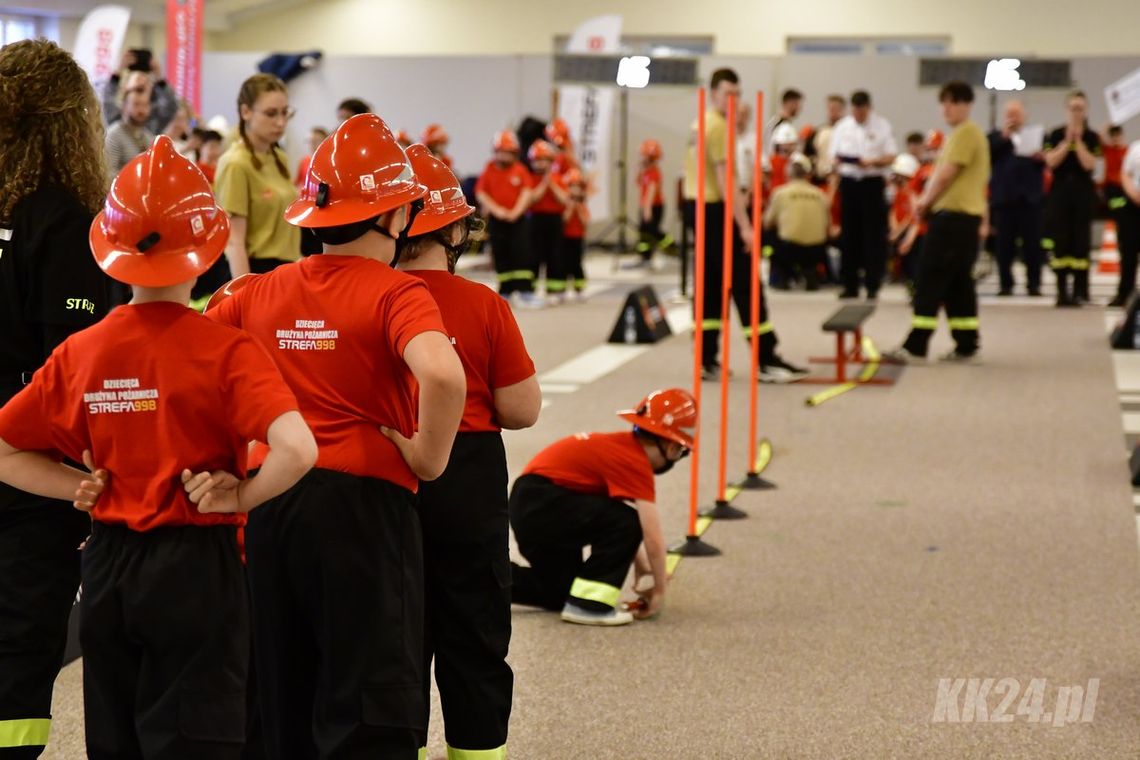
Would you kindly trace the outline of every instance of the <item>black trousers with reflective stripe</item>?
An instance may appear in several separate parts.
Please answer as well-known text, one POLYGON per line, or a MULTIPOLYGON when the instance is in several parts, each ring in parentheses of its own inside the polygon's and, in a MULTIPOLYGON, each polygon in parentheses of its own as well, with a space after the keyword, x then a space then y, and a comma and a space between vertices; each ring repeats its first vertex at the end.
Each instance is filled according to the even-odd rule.
POLYGON ((1062 294, 1067 293, 1069 273, 1074 277, 1074 294, 1087 296, 1092 223, 1095 198, 1095 190, 1090 178, 1083 177, 1055 178, 1046 201, 1045 212, 1045 237, 1052 241, 1054 262, 1053 267, 1058 279, 1058 287, 1062 294))
POLYGON ((530 258, 528 267, 534 274, 536 286, 542 269, 544 265, 548 292, 560 292, 565 289, 566 277, 566 268, 563 261, 563 221, 560 213, 535 213, 531 212, 528 222, 530 229, 530 258))
POLYGON ((575 578, 581 578, 621 588, 642 540, 642 533, 637 511, 621 501, 602 495, 582 494, 559 486, 547 479, 536 475, 524 475, 515 482, 509 501, 510 520, 520 552, 531 567, 512 566, 512 602, 559 611, 566 601, 575 578), (583 562, 583 549, 590 546, 590 557, 583 562))
POLYGON ((423 581, 422 538, 412 493, 390 482, 315 468, 290 490, 251 512, 245 535, 253 614, 254 650, 267 755, 274 760, 321 758, 416 758, 425 724, 422 689, 423 657, 423 581))
MULTIPOLYGON (((705 203, 705 269, 703 314, 699 319, 720 322, 723 303, 722 293, 724 224, 725 203, 705 203)), ((733 242, 731 295, 736 306, 746 339, 750 337, 751 319, 751 257, 745 250, 737 225, 732 223, 733 242)), ((717 326, 705 326, 702 335, 702 363, 708 365, 717 361, 721 328, 717 326)), ((778 340, 774 330, 761 333, 759 343, 760 363, 764 364, 774 356, 778 340)), ((763 324, 769 321, 768 302, 758 278, 754 285, 760 288, 760 309, 759 322, 763 324)), ((686 216, 695 220, 695 201, 686 201, 686 216)))
POLYGON ((865 286, 868 296, 874 296, 879 290, 885 271, 888 210, 885 198, 885 183, 881 177, 870 177, 862 179, 844 177, 840 179, 839 190, 841 209, 841 277, 844 293, 857 294, 861 283, 865 286))
MULTIPOLYGON (((65 502, 44 499, 0 484, 0 722, 50 719, 53 687, 64 657, 69 617, 80 581, 80 554, 78 547, 90 530, 90 518, 65 502)), ((41 755, 43 744, 0 747, 0 760, 26 760, 41 755)))
POLYGON ((640 217, 640 209, 638 210, 639 218, 639 238, 638 251, 643 260, 647 261, 651 259, 654 251, 659 247, 666 236, 661 227, 664 211, 664 206, 659 204, 651 207, 650 219, 646 220, 640 217))
POLYGON ((583 260, 585 244, 584 238, 563 237, 563 260, 567 281, 567 288, 582 291, 585 287, 586 277, 583 266, 583 260))
POLYGON ((430 664, 435 659, 435 679, 440 693, 447 743, 454 748, 468 750, 490 750, 506 745, 513 690, 513 673, 506 661, 511 634, 506 457, 501 435, 495 432, 470 432, 457 434, 447 469, 439 479, 421 484, 418 500, 423 529, 426 602, 424 689, 425 725, 430 693, 430 664))
POLYGON ((249 653, 248 595, 233 526, 159 528, 145 533, 96 522, 83 554, 83 593, 80 605, 80 638, 83 649, 85 722, 88 757, 94 760, 121 760, 133 758, 176 760, 240 758, 245 738, 247 669, 249 653))
MULTIPOLYGON (((978 258, 980 217, 961 214, 937 213, 931 217, 925 237, 914 297, 914 315, 916 319, 935 319, 943 307, 949 320, 977 319, 978 314, 977 298, 972 268, 978 258)), ((966 329, 956 328, 952 322, 951 333, 959 352, 968 355, 978 351, 979 333, 976 327, 966 329)), ((913 354, 925 356, 933 328, 914 326, 903 346, 913 354)))
POLYGON ((517 277, 518 271, 529 270, 528 245, 525 233, 525 221, 508 222, 491 216, 489 223, 488 233, 494 267, 499 279, 499 291, 503 296, 518 291, 533 291, 533 281, 517 277))

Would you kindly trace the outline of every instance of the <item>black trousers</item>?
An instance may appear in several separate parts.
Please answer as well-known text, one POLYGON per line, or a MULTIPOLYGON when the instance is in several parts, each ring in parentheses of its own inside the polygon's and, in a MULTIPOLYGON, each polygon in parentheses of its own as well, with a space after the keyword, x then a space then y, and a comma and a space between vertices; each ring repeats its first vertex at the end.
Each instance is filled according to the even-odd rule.
POLYGON ((874 296, 880 288, 885 270, 888 209, 885 197, 885 183, 881 177, 871 177, 860 179, 841 177, 839 185, 841 208, 841 277, 844 293, 851 295, 858 294, 861 283, 865 286, 868 296, 874 296))
POLYGON ((958 352, 967 356, 976 353, 979 343, 977 299, 972 269, 978 257, 980 217, 963 214, 942 212, 932 215, 925 237, 914 298, 912 329, 903 346, 911 353, 922 356, 926 355, 930 338, 937 326, 938 312, 944 308, 958 352))
POLYGON ((508 222, 491 216, 488 231, 493 261, 499 284, 499 294, 508 295, 514 292, 531 292, 534 287, 534 275, 530 268, 525 221, 508 222))
POLYGON ((583 494, 562 487, 541 476, 524 475, 515 482, 509 501, 510 521, 520 552, 530 564, 530 568, 512 564, 512 602, 559 611, 569 598, 579 605, 598 609, 615 608, 622 585, 643 539, 637 510, 621 501, 604 496, 583 494), (583 562, 583 548, 590 548, 590 557, 583 562))
POLYGON ((580 292, 585 290, 587 282, 583 266, 583 260, 585 244, 584 238, 573 238, 563 236, 563 251, 562 258, 565 268, 567 287, 580 292))
MULTIPOLYGON (((721 328, 723 299, 722 294, 724 222, 724 202, 705 203, 705 257, 704 304, 702 319, 702 363, 708 365, 717 361, 721 328)), ((736 225, 732 224, 733 245, 731 294, 737 308, 745 339, 751 336, 751 290, 753 286, 760 288, 759 343, 760 363, 764 364, 774 357, 778 339, 769 318, 768 304, 759 277, 753 283, 750 255, 744 252, 743 243, 736 225)), ((695 219, 695 201, 686 201, 686 214, 695 219)))
POLYGON ((1014 288, 1013 264, 1018 256, 1019 250, 1027 270, 1027 288, 1031 293, 1040 290, 1043 255, 1041 246, 1042 230, 1042 204, 1022 200, 992 206, 992 222, 996 232, 997 255, 1001 290, 1010 291, 1014 288))
POLYGON ((90 518, 67 503, 46 499, 0 484, 0 760, 26 760, 39 757, 46 742, 50 724, 53 687, 64 657, 69 618, 80 582, 80 554, 78 547, 90 530, 90 518))
POLYGON ((1091 232, 1095 193, 1091 179, 1082 177, 1055 178, 1046 201, 1045 212, 1045 235, 1041 246, 1052 254, 1052 267, 1057 277, 1059 297, 1068 296, 1068 283, 1071 275, 1074 282, 1074 295, 1087 297, 1090 262, 1091 232))
POLYGON ((159 528, 139 533, 122 526, 95 523, 83 556, 83 593, 80 604, 80 636, 84 657, 84 705, 88 757, 97 760, 120 760, 132 758, 183 760, 240 759, 245 738, 247 669, 249 653, 248 595, 233 526, 159 528))
POLYGON ((458 433, 447 468, 439 479, 421 484, 419 499, 424 545, 426 618, 423 681, 425 726, 430 696, 430 665, 434 656, 435 678, 440 694, 448 746, 462 750, 492 750, 506 745, 513 690, 513 673, 506 661, 511 634, 510 595, 510 565, 508 549, 507 466, 501 434, 492 432, 458 433))
POLYGON ((1140 258, 1140 207, 1128 200, 1117 212, 1118 236, 1118 245, 1121 262, 1120 278, 1116 296, 1122 301, 1130 297, 1136 288, 1138 256, 1140 258))
POLYGON ((819 285, 820 271, 826 272, 826 248, 824 244, 806 246, 778 239, 775 247, 777 255, 780 255, 793 276, 797 273, 803 277, 807 290, 817 290, 819 285))
POLYGON ((389 482, 315 468, 289 491, 251 512, 245 535, 253 614, 254 649, 267 754, 275 760, 319 758, 369 759, 416 758, 425 724, 422 688, 423 660, 423 581, 422 536, 412 493, 389 482))
POLYGON ((220 288, 232 279, 231 271, 226 258, 223 254, 206 272, 199 276, 192 290, 191 300, 208 299, 220 288))
POLYGON ((534 282, 538 281, 541 269, 545 266, 546 288, 547 293, 560 293, 566 291, 566 269, 562 260, 563 246, 563 221, 560 213, 531 213, 529 218, 531 246, 529 268, 534 276, 534 282))
POLYGON ((655 250, 671 242, 661 228, 664 210, 663 205, 653 205, 651 209, 650 220, 645 220, 639 216, 639 239, 637 250, 643 260, 650 260, 655 250))

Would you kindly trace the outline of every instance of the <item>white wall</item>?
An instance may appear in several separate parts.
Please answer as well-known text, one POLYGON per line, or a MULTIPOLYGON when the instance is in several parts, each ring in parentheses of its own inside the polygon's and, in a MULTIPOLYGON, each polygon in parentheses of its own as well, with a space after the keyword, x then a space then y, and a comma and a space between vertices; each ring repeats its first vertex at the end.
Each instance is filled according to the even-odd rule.
POLYGON ((548 53, 555 34, 567 34, 584 19, 608 13, 622 14, 625 34, 713 35, 718 55, 777 55, 785 52, 787 37, 817 36, 908 37, 951 37, 955 55, 999 53, 1046 56, 1133 54, 1137 49, 1137 31, 1140 27, 1140 3, 1133 0, 1083 0, 1079 3, 1032 0, 709 0, 576 0, 572 3, 538 0, 321 0, 282 7, 245 19, 211 41, 217 50, 299 50, 319 48, 327 53, 371 55, 491 55, 548 53))

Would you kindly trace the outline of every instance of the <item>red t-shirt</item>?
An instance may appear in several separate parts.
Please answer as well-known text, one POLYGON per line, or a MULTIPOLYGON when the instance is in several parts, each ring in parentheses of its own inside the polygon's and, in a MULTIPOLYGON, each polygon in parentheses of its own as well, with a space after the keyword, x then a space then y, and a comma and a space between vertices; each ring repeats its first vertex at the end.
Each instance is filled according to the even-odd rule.
MULTIPOLYGON (((565 207, 549 187, 541 196, 531 204, 530 211, 534 213, 551 214, 561 214, 565 207)), ((533 189, 541 183, 543 176, 531 172, 528 179, 528 186, 533 189)), ((551 169, 551 183, 562 183, 559 175, 554 173, 551 169)))
POLYGON ((200 170, 201 170, 208 181, 213 184, 216 174, 216 166, 201 162, 196 164, 200 170))
POLYGON ((300 159, 293 182, 295 186, 300 187, 304 184, 310 165, 312 156, 310 155, 306 155, 300 159))
POLYGON ((577 166, 577 162, 571 152, 567 151, 561 151, 554 159, 552 163, 552 171, 558 174, 564 174, 577 166))
POLYGON ((508 302, 486 286, 443 271, 412 270, 407 273, 422 279, 438 305, 445 325, 463 365, 467 383, 466 405, 459 432, 499 432, 501 428, 495 418, 493 390, 520 383, 535 374, 535 367, 528 353, 508 302))
POLYGON ((224 470, 244 478, 249 440, 266 440, 269 425, 285 412, 298 410, 298 403, 265 350, 245 333, 210 321, 178 303, 159 302, 119 307, 94 326, 72 336, 59 346, 29 384, 0 411, 0 437, 19 449, 57 452, 77 462, 89 448, 97 464, 111 472, 110 483, 94 507, 93 518, 102 523, 123 524, 137 532, 164 526, 245 524, 244 514, 201 514, 185 494, 180 475, 187 468, 194 472, 224 470))
POLYGON ((476 193, 485 193, 496 203, 508 210, 514 208, 523 189, 530 186, 530 174, 524 165, 517 161, 505 168, 499 166, 495 161, 488 163, 476 183, 476 193))
POLYGON ((579 240, 585 238, 586 226, 588 225, 590 218, 588 207, 583 203, 581 204, 575 204, 573 209, 570 214, 569 218, 564 221, 563 232, 564 237, 573 240, 579 240))
POLYGON ((771 173, 770 174, 770 189, 773 191, 777 188, 787 183, 788 179, 787 166, 788 168, 789 157, 779 153, 774 153, 770 158, 771 173))
POLYGON ((644 206, 648 198, 648 194, 651 188, 655 187, 653 198, 649 205, 654 206, 659 206, 663 205, 662 183, 661 173, 659 167, 655 164, 642 169, 639 173, 637 181, 639 188, 639 205, 644 206))
MULTIPOLYGON (((320 448, 316 467, 386 480, 415 492, 419 482, 394 445, 379 429, 383 425, 411 437, 416 423, 415 379, 402 357, 408 342, 427 331, 446 333, 439 310, 423 282, 378 261, 361 257, 324 254, 310 257, 263 274, 207 314, 210 318, 244 329, 268 349, 300 403, 300 409, 320 448)), ((256 447, 250 466, 262 462, 264 447, 256 447)))
POLYGON ((892 217, 896 224, 906 224, 910 222, 914 214, 914 197, 908 185, 904 185, 897 188, 896 193, 891 208, 892 217))
POLYGON ((1107 185, 1114 185, 1118 186, 1122 185, 1121 175, 1124 158, 1128 150, 1128 145, 1117 146, 1108 144, 1102 144, 1101 149, 1103 154, 1105 171, 1104 176, 1104 183, 1107 185))
POLYGON ((644 448, 631 431, 611 433, 581 433, 561 440, 544 449, 526 467, 522 473, 542 476, 569 490, 592 495, 605 495, 615 499, 655 502, 655 477, 644 448))

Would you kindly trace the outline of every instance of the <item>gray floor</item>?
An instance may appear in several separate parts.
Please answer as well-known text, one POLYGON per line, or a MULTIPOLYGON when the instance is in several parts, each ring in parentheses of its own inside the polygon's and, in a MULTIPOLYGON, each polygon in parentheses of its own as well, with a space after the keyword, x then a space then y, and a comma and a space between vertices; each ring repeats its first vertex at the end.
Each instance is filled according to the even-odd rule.
MULTIPOLYGON (((714 524, 705 535, 725 556, 682 561, 661 620, 610 631, 571 627, 551 615, 516 608, 511 660, 518 679, 509 753, 515 758, 1053 758, 1134 758, 1140 754, 1140 656, 1136 522, 1121 440, 1122 426, 1102 308, 1059 312, 1042 303, 984 301, 982 314, 984 363, 974 367, 932 366, 907 368, 894 388, 860 388, 813 409, 802 403, 818 386, 761 387, 761 429, 774 443, 775 457, 766 474, 780 486, 774 492, 744 493, 736 501, 752 518, 714 524), (1010 722, 934 722, 940 679, 1017 679, 1019 690, 1009 707, 1010 722), (1059 726, 1017 712, 1032 679, 1046 679, 1043 711, 1053 712, 1059 688, 1100 682, 1091 722, 1059 726)), ((691 383, 690 337, 676 336, 574 393, 554 395, 535 429, 506 436, 513 473, 546 443, 572 432, 619 428, 614 412, 656 387, 691 383)), ((630 278, 584 304, 518 314, 541 374, 606 338, 630 278)), ((833 347, 817 326, 836 305, 834 293, 773 295, 773 312, 785 357, 797 362, 833 347)), ((51 758, 82 756, 78 663, 60 675, 51 758)), ((734 342, 729 473, 743 473, 747 443, 745 352, 734 342)), ((893 347, 904 335, 910 314, 899 291, 886 296, 867 331, 880 347, 893 347)), ((688 492, 688 468, 679 468, 658 482, 669 537, 683 536, 688 492)), ((701 493, 713 498, 719 389, 706 384, 701 493)), ((429 757, 443 755, 442 733, 436 708, 429 757)), ((986 701, 992 719, 1004 692, 993 691, 986 701)), ((933 352, 950 347, 943 330, 933 352)), ((667 291, 673 280, 658 276, 659 290, 667 291)))

